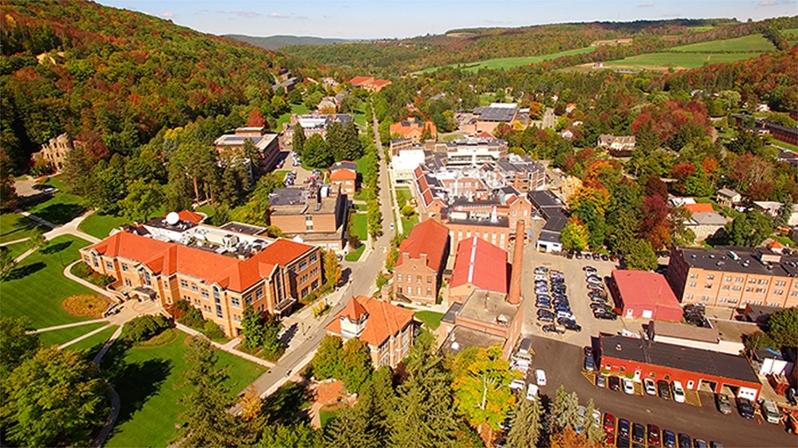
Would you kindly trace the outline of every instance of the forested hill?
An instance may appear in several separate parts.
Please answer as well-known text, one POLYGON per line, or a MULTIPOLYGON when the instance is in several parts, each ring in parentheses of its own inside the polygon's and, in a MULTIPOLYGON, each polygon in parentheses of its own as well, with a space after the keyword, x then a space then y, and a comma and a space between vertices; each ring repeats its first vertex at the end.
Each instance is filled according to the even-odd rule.
POLYGON ((325 64, 341 69, 349 67, 387 77, 398 72, 412 72, 427 68, 499 58, 546 55, 568 50, 585 49, 592 46, 598 50, 593 53, 598 61, 663 49, 672 46, 717 39, 737 37, 757 32, 762 26, 769 26, 772 21, 742 23, 728 19, 675 19, 658 21, 602 22, 545 25, 515 28, 485 28, 452 30, 442 35, 430 35, 411 38, 348 43, 322 46, 285 46, 281 51, 314 64, 325 64))
POLYGON ((263 37, 233 34, 229 34, 224 37, 247 43, 259 47, 267 49, 274 50, 293 45, 329 45, 348 42, 346 39, 326 38, 310 36, 276 35, 263 37))
POLYGON ((20 171, 28 161, 30 153, 50 138, 65 131, 86 143, 99 158, 111 153, 129 154, 140 145, 150 140, 161 128, 181 126, 198 117, 230 113, 236 105, 268 102, 273 75, 284 63, 284 58, 271 52, 215 36, 200 33, 148 15, 107 7, 81 0, 6 1, 0 2, 0 41, 3 45, 0 60, 0 147, 10 155, 16 170, 20 171))

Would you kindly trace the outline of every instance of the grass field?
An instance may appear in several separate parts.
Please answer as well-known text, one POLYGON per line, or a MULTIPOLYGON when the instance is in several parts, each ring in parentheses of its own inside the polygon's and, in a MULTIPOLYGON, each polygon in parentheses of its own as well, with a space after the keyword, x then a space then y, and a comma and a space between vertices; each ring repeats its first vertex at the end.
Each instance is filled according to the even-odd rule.
MULTIPOLYGON (((163 343, 159 345, 135 346, 124 353, 124 366, 115 384, 115 389, 120 393, 122 408, 117 423, 105 446, 112 447, 127 447, 142 446, 163 447, 178 436, 178 431, 174 426, 181 421, 179 417, 184 408, 179 401, 184 392, 183 377, 187 367, 184 357, 187 351, 188 336, 176 330, 169 330, 158 338, 163 343)), ((225 352, 217 351, 219 365, 226 367, 229 378, 225 383, 232 396, 238 393, 265 370, 261 367, 225 352)))
POLYGON ((394 190, 396 191, 397 204, 400 208, 404 206, 409 201, 412 199, 412 193, 408 187, 398 187, 394 190))
POLYGON ((428 68, 419 73, 428 73, 444 67, 453 67, 470 72, 475 72, 482 69, 494 70, 497 69, 501 70, 524 66, 558 58, 566 56, 576 55, 588 53, 594 51, 595 47, 580 48, 542 55, 532 56, 497 58, 467 63, 451 64, 443 66, 428 68))
POLYGON ((82 200, 79 196, 68 193, 63 190, 63 182, 58 175, 50 178, 44 183, 56 187, 60 190, 47 200, 25 206, 25 210, 37 216, 54 224, 65 224, 85 211, 85 207, 81 204, 82 200))
POLYGON ((401 218, 403 229, 403 236, 407 236, 415 225, 418 224, 418 215, 414 215, 409 218, 405 218, 403 215, 401 218))
POLYGON ((67 350, 78 351, 84 351, 92 357, 112 335, 117 328, 117 326, 113 325, 100 332, 74 344, 67 347, 67 350))
POLYGON ((414 317, 425 324, 428 327, 433 330, 437 329, 439 326, 444 314, 432 311, 417 311, 414 317))
POLYGON ((290 112, 287 112, 279 116, 277 122, 277 131, 283 130, 284 126, 288 124, 290 120, 292 114, 305 114, 310 112, 310 110, 304 103, 296 104, 291 103, 290 106, 290 112))
POLYGON ((667 51, 674 52, 690 52, 707 53, 730 52, 741 52, 745 53, 774 51, 775 49, 772 43, 760 34, 754 34, 737 38, 716 40, 691 44, 671 48, 667 51))
POLYGON ((63 276, 63 268, 79 257, 78 249, 90 243, 73 236, 63 236, 50 241, 48 245, 27 257, 9 274, 10 279, 0 282, 0 295, 2 299, 2 314, 8 316, 27 316, 31 320, 34 327, 38 328, 80 321, 87 319, 70 315, 62 308, 61 303, 65 297, 77 294, 93 294, 93 291, 63 276))
POLYGON ((3 243, 29 237, 38 230, 45 231, 50 230, 46 227, 40 226, 31 220, 20 214, 16 213, 5 213, 0 215, 0 243, 3 243))
POLYGON ((26 241, 17 243, 5 246, 3 246, 4 250, 9 250, 9 256, 13 259, 20 255, 24 252, 29 249, 29 243, 26 241))
POLYGON ((756 57, 760 53, 692 53, 670 52, 664 52, 660 53, 648 53, 629 57, 619 60, 604 62, 605 66, 647 69, 654 68, 693 68, 700 67, 707 64, 732 62, 756 57))
POLYGON ((100 322, 73 327, 60 330, 50 331, 38 334, 42 345, 60 345, 92 331, 107 325, 105 322, 100 322))
POLYGON ((126 218, 108 215, 102 215, 95 213, 85 218, 80 224, 78 228, 82 231, 101 239, 107 237, 111 230, 124 224, 130 221, 126 218))
POLYGON ((368 236, 367 233, 367 214, 363 213, 354 213, 349 216, 352 221, 352 233, 356 235, 362 241, 366 240, 368 236))
POLYGON ((365 244, 361 244, 357 249, 351 250, 345 255, 344 259, 347 261, 351 262, 355 262, 359 260, 363 253, 365 249, 365 244))

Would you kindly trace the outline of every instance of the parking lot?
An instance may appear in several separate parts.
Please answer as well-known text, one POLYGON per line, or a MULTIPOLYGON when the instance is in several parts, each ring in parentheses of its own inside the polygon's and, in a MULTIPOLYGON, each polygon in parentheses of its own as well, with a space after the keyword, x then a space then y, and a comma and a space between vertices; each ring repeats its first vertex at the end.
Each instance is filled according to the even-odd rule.
POLYGON ((702 394, 702 406, 697 407, 649 396, 628 395, 620 391, 612 391, 607 388, 597 388, 582 375, 583 347, 548 338, 532 337, 533 360, 529 372, 529 381, 534 382, 534 370, 540 368, 545 371, 548 379, 547 385, 540 388, 540 393, 552 397, 561 383, 566 389, 577 393, 583 406, 591 397, 602 412, 612 413, 617 419, 624 418, 636 423, 657 425, 662 430, 670 430, 677 434, 683 432, 694 438, 721 442, 726 447, 759 447, 763 448, 796 446, 798 438, 786 432, 784 426, 745 419, 735 412, 726 416, 716 410, 711 394, 702 394))
POLYGON ((612 261, 592 260, 579 259, 539 252, 531 243, 526 249, 522 283, 524 299, 524 334, 547 337, 581 346, 589 345, 591 336, 595 336, 600 332, 616 334, 623 329, 635 332, 640 332, 642 321, 626 321, 620 318, 616 320, 603 320, 595 318, 590 308, 590 301, 583 268, 587 266, 593 266, 601 278, 607 277, 616 266, 612 261), (539 322, 537 316, 535 284, 535 268, 539 266, 543 266, 551 270, 561 271, 564 275, 564 282, 567 288, 567 296, 570 303, 570 308, 578 325, 582 327, 581 332, 567 331, 562 335, 542 332, 543 323, 539 322))

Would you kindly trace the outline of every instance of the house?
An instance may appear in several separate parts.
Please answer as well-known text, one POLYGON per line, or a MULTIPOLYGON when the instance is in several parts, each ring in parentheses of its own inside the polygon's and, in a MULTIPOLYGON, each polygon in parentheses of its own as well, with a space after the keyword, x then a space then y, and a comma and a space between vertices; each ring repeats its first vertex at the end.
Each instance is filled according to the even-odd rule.
POLYGON ((734 190, 726 188, 722 188, 717 191, 716 196, 716 201, 720 206, 725 207, 733 207, 741 202, 742 202, 742 195, 734 190))
MULTIPOLYGON (((128 297, 146 300, 155 300, 168 309, 183 299, 198 309, 205 319, 215 322, 230 337, 239 336, 242 330, 241 321, 245 306, 252 306, 257 310, 274 314, 286 314, 299 299, 322 285, 322 258, 318 248, 289 240, 279 239, 272 242, 261 240, 262 245, 249 245, 242 251, 240 245, 217 245, 194 238, 185 240, 186 244, 144 236, 132 231, 122 230, 99 242, 80 249, 81 260, 94 271, 114 278, 111 288, 128 297)), ((230 232, 225 243, 230 244, 230 232)), ((186 224, 184 228, 192 228, 192 224, 186 224)))
POLYGON ((756 401, 759 396, 762 386, 752 367, 744 357, 643 339, 615 335, 599 334, 599 345, 600 369, 614 375, 631 377, 633 381, 641 382, 645 377, 654 380, 679 381, 686 390, 716 393, 727 393, 734 396, 756 401))
POLYGON ((46 143, 42 145, 40 151, 33 153, 32 158, 35 163, 47 165, 53 172, 59 172, 63 169, 66 158, 69 153, 73 149, 75 145, 80 145, 81 143, 72 140, 65 132, 56 137, 49 139, 46 143))
MULTIPOLYGON (((781 208, 785 205, 776 201, 753 201, 753 208, 773 218, 779 217, 781 213, 781 208)), ((786 224, 789 226, 794 226, 798 225, 798 204, 793 204, 792 209, 786 224)))
POLYGON ((599 136, 597 144, 598 148, 606 149, 613 157, 626 157, 630 156, 635 147, 635 136, 616 136, 607 134, 603 134, 599 136))
POLYGON ((452 275, 449 281, 448 300, 449 306, 454 302, 464 302, 470 295, 473 290, 478 289, 506 294, 508 290, 508 264, 506 251, 476 236, 460 241, 457 248, 452 275))
POLYGON ((277 134, 267 133, 265 126, 257 126, 255 127, 244 127, 236 128, 233 134, 225 134, 221 136, 214 141, 215 148, 218 155, 225 155, 235 157, 246 157, 245 150, 247 142, 251 143, 252 147, 257 151, 258 157, 257 161, 247 160, 263 172, 267 172, 272 170, 278 162, 280 151, 277 134))
POLYGON ((384 88, 392 84, 391 80, 377 79, 367 76, 356 76, 349 81, 349 84, 353 87, 359 87, 363 88, 372 92, 378 92, 384 88))
POLYGON ((443 272, 449 253, 449 240, 448 229, 438 221, 432 220, 426 220, 414 226, 407 238, 401 242, 398 250, 399 254, 394 270, 392 289, 394 297, 416 302, 433 304, 437 303, 437 299, 443 272))
POLYGON ((337 251, 343 250, 345 246, 346 234, 345 230, 346 226, 349 203, 347 195, 335 191, 328 185, 322 185, 317 182, 311 182, 305 187, 292 187, 275 189, 269 196, 269 220, 270 224, 279 228, 286 237, 298 239, 298 240, 337 251))
POLYGON ((345 341, 352 338, 358 338, 368 346, 373 366, 377 368, 384 366, 395 368, 405 358, 413 344, 415 326, 413 318, 414 312, 371 297, 359 296, 352 298, 346 306, 326 327, 328 333, 340 337, 345 341))
POLYGON ((638 318, 671 321, 680 321, 682 317, 682 308, 664 276, 653 272, 630 270, 612 270, 609 288, 615 302, 615 308, 619 315, 626 318, 638 318))
POLYGON ((355 162, 347 161, 341 161, 333 164, 330 168, 330 181, 333 187, 338 189, 339 193, 351 196, 355 194, 357 187, 357 167, 355 162))
POLYGON ((691 229, 695 235, 695 239, 698 243, 714 235, 731 220, 714 210, 712 204, 706 203, 683 204, 682 208, 689 212, 690 216, 684 220, 685 227, 691 229))
POLYGON ((428 139, 435 140, 437 137, 437 126, 431 121, 421 121, 413 117, 411 117, 390 125, 390 134, 399 138, 408 139, 412 142, 417 144, 424 140, 424 133, 428 134, 428 139))
POLYGON ((674 292, 681 300, 682 304, 699 303, 708 306, 732 308, 744 308, 747 304, 780 307, 798 306, 798 256, 781 254, 765 248, 741 248, 735 247, 708 249, 676 247, 672 250, 666 276, 674 292))

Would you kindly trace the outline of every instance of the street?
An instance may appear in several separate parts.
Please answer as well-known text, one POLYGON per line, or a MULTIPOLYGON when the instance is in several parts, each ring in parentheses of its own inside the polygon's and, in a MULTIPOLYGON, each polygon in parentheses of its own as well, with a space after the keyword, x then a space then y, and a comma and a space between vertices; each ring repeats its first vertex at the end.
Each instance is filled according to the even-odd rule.
POLYGON ((583 356, 582 347, 550 339, 532 336, 532 346, 535 353, 529 375, 534 382, 534 369, 543 368, 548 378, 548 385, 541 388, 541 393, 551 397, 561 384, 570 392, 576 392, 584 406, 591 397, 602 412, 612 413, 617 418, 624 418, 644 424, 655 424, 663 430, 668 429, 676 433, 683 432, 694 438, 721 442, 726 447, 751 447, 768 448, 796 446, 796 437, 785 432, 784 426, 747 420, 735 412, 730 415, 723 415, 715 409, 714 402, 709 394, 702 395, 703 406, 699 408, 649 396, 633 396, 592 385, 580 372, 583 356))

